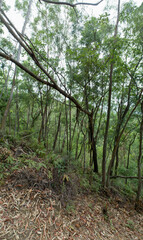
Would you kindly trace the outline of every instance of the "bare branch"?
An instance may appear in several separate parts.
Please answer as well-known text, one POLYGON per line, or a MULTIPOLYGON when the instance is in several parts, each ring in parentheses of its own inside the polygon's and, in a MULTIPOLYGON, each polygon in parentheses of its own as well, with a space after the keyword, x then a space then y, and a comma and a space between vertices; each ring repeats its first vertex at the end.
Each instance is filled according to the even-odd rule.
POLYGON ((82 5, 95 6, 99 5, 103 0, 98 1, 100 2, 94 3, 90 3, 84 2, 86 3, 82 2, 76 3, 74 4, 66 2, 60 2, 54 1, 44 0, 40 0, 42 1, 50 4, 63 5, 69 6, 74 8, 78 5, 82 5))

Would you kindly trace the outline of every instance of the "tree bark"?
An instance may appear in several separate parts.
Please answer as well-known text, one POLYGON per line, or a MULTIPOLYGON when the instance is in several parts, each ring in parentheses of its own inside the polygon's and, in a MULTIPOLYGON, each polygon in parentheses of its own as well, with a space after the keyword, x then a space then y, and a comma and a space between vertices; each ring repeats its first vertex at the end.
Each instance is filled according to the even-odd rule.
POLYGON ((140 125, 140 134, 139 145, 139 149, 138 164, 138 187, 136 199, 136 206, 138 205, 140 197, 141 191, 142 181, 141 172, 142 156, 142 147, 143 143, 142 145, 143 137, 143 100, 141 103, 141 109, 142 117, 140 125))
POLYGON ((53 146, 53 152, 55 149, 57 141, 60 128, 61 120, 61 111, 59 115, 58 122, 57 131, 56 132, 54 141, 53 146))
MULTIPOLYGON (((69 99, 69 152, 70 154, 72 149, 71 148, 72 141, 71 130, 72 127, 71 124, 72 126, 71 121, 71 102, 69 99)), ((70 93, 71 95, 71 92, 70 93)))
POLYGON ((65 99, 65 116, 66 124, 65 122, 66 130, 66 139, 67 147, 66 145, 67 151, 67 156, 69 153, 69 129, 68 125, 69 127, 68 120, 68 111, 66 103, 66 97, 65 99))
POLYGON ((64 148, 66 139, 66 126, 65 129, 62 143, 61 150, 60 152, 63 153, 64 148))
POLYGON ((29 126, 30 116, 31 108, 30 104, 28 107, 27 116, 27 124, 26 128, 28 131, 29 126))
POLYGON ((46 116, 45 123, 45 146, 48 152, 49 143, 48 139, 49 131, 49 127, 48 127, 50 119, 50 116, 52 112, 51 113, 51 109, 50 108, 46 116))
MULTIPOLYGON (((107 118, 106 122, 106 126, 104 138, 103 148, 103 152, 102 169, 102 184, 104 188, 106 184, 106 158, 107 144, 108 134, 110 119, 111 106, 112 90, 113 71, 114 65, 113 61, 114 57, 114 50, 113 48, 113 53, 111 57, 111 62, 112 60, 110 68, 109 87, 108 102, 107 118)), ((118 9, 117 18, 114 34, 115 42, 116 40, 116 38, 118 30, 119 19, 120 11, 120 0, 118 0, 118 9)))
POLYGON ((5 80, 5 83, 3 88, 0 94, 0 98, 1 100, 4 90, 8 91, 7 90, 7 86, 10 72, 11 68, 11 65, 13 64, 11 64, 8 70, 7 76, 4 76, 5 80))
POLYGON ((15 125, 15 133, 17 133, 18 135, 20 126, 19 117, 19 105, 18 92, 18 87, 16 90, 16 112, 15 125))
MULTIPOLYGON (((126 169, 130 169, 129 168, 130 157, 131 147, 135 140, 136 136, 136 134, 134 138, 129 144, 128 151, 127 163, 126 168, 126 169)), ((127 178, 125 182, 127 185, 127 178)))
POLYGON ((98 169, 97 156, 96 143, 94 137, 94 133, 93 118, 93 112, 92 114, 89 118, 89 139, 91 146, 91 150, 90 148, 92 160, 94 165, 94 172, 98 173, 98 169))

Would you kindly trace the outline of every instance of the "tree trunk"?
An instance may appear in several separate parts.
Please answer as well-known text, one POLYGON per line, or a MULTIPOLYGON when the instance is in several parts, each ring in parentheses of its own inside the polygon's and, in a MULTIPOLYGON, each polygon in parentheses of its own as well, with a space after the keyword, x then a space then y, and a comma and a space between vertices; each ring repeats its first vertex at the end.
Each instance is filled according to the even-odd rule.
POLYGON ((139 145, 139 149, 138 164, 138 187, 136 199, 136 206, 138 206, 139 201, 141 192, 142 180, 141 176, 141 172, 142 156, 142 147, 143 143, 142 145, 143 133, 143 100, 141 103, 141 107, 142 117, 140 125, 140 136, 139 145))
POLYGON ((31 108, 30 104, 28 107, 27 118, 27 124, 26 128, 28 131, 30 117, 31 108))
POLYGON ((16 90, 16 112, 15 125, 15 133, 17 133, 18 135, 19 131, 19 126, 20 128, 19 123, 19 105, 18 92, 18 87, 16 90))
POLYGON ((0 7, 1 9, 2 5, 3 0, 0 0, 0 7))
POLYGON ((33 110, 34 106, 34 103, 33 103, 31 111, 31 116, 32 120, 31 124, 31 128, 34 128, 35 123, 38 118, 39 117, 41 113, 41 108, 39 111, 34 114, 34 115, 33 117, 33 112, 34 108, 33 110))
POLYGON ((48 140, 49 130, 48 124, 49 126, 50 117, 51 113, 51 109, 49 109, 48 113, 45 120, 45 146, 48 152, 48 146, 49 148, 48 144, 49 146, 48 142, 49 144, 48 140))
POLYGON ((93 146, 94 144, 93 153, 93 158, 94 168, 94 172, 98 173, 98 168, 97 155, 96 143, 94 139, 93 140, 93 146))
POLYGON ((83 171, 85 174, 86 161, 86 142, 85 144, 86 140, 86 135, 84 135, 84 164, 83 168, 84 166, 83 171))
POLYGON ((76 119, 75 124, 73 130, 72 136, 71 139, 71 148, 72 146, 73 140, 75 135, 76 125, 77 125, 77 121, 76 119))
POLYGON ((53 152, 55 149, 57 141, 60 128, 61 120, 61 113, 60 111, 58 122, 57 131, 56 132, 54 141, 53 146, 53 152))
MULTIPOLYGON (((129 144, 128 153, 127 162, 126 169, 130 169, 129 168, 130 157, 131 147, 135 140, 136 136, 136 134, 134 138, 129 144)), ((127 178, 125 181, 126 185, 127 183, 127 178)))
POLYGON ((4 76, 5 80, 5 83, 3 88, 0 94, 0 99, 1 99, 4 91, 6 90, 7 92, 7 86, 10 72, 12 64, 11 64, 8 70, 7 76, 4 76))
POLYGON ((11 112, 9 110, 9 136, 11 133, 11 112))
POLYGON ((76 141, 76 149, 75 156, 75 160, 77 160, 78 154, 79 140, 80 134, 80 130, 79 130, 76 141))
POLYGON ((107 117, 106 126, 104 138, 103 149, 103 153, 102 168, 102 183, 103 187, 105 187, 106 179, 106 158, 107 144, 108 132, 110 119, 111 103, 112 86, 112 76, 113 68, 113 64, 111 64, 110 75, 109 93, 108 100, 108 106, 107 117))
POLYGON ((115 171, 115 175, 117 175, 117 173, 119 162, 119 145, 116 152, 116 158, 115 171))
POLYGON ((96 143, 94 137, 94 133, 93 118, 93 111, 91 115, 89 118, 89 139, 91 146, 90 152, 94 166, 94 172, 98 173, 98 169, 97 156, 96 143))
POLYGON ((71 102, 69 99, 69 153, 71 153, 71 145, 72 141, 71 130, 71 102))
POLYGON ((66 126, 65 128, 64 135, 62 144, 61 151, 59 152, 63 153, 64 148, 66 139, 66 126))
POLYGON ((68 112, 66 104, 66 97, 65 99, 65 109, 66 123, 66 133, 67 147, 67 154, 69 154, 69 137, 68 124, 68 112))
MULTIPOLYGON (((104 138, 103 148, 103 152, 102 169, 102 183, 103 187, 105 187, 106 181, 106 158, 107 144, 108 134, 110 119, 111 106, 112 90, 113 71, 114 65, 113 61, 114 57, 114 48, 113 51, 111 58, 112 62, 110 67, 110 71, 109 86, 108 104, 107 116, 106 125, 106 126, 104 138)), ((120 0, 118 0, 118 9, 116 25, 115 27, 114 38, 116 38, 118 29, 119 18, 120 12, 120 0)), ((115 40, 116 42, 116 39, 115 40)))
POLYGON ((15 85, 15 78, 16 70, 13 77, 13 79, 12 86, 10 96, 8 101, 6 107, 2 120, 1 127, 1 132, 4 133, 5 131, 6 120, 9 112, 11 102, 13 97, 13 93, 15 85))

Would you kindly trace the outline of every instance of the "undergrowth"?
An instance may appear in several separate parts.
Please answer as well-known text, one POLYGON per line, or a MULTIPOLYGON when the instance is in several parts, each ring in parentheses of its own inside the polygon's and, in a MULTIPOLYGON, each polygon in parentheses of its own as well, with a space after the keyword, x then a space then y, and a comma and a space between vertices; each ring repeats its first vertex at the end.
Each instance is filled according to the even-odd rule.
MULTIPOLYGON (((43 167, 48 173, 48 179, 55 179, 52 183, 54 189, 59 189, 59 193, 61 191, 64 197, 65 191, 69 197, 80 192, 94 192, 98 193, 102 189, 101 178, 98 174, 94 173, 92 167, 86 167, 84 170, 81 162, 76 160, 70 155, 62 155, 58 153, 51 152, 47 152, 43 144, 44 143, 39 144, 35 141, 30 141, 27 145, 27 141, 21 141, 10 136, 6 139, 1 139, 0 146, 1 150, 0 153, 0 181, 3 185, 5 179, 14 172, 18 170, 26 168, 34 169, 38 171, 43 167), (21 146, 24 151, 25 152, 18 157, 15 157, 14 153, 11 151, 18 146, 21 146)), ((125 180, 117 179, 112 182, 113 186, 122 194, 127 197, 132 198, 135 194, 137 187, 137 181, 129 181, 125 183, 125 180)), ((120 173, 124 171, 123 169, 119 169, 120 173)), ((133 171, 133 169, 130 170, 133 171)), ((142 195, 143 198, 143 192, 142 195)))

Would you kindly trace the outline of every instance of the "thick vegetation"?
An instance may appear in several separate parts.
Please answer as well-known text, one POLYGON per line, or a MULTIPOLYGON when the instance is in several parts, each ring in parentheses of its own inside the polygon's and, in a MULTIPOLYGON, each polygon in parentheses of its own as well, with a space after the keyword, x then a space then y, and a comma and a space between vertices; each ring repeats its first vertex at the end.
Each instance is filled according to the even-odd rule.
MULTIPOLYGON (((142 73, 143 59, 143 5, 137 6, 132 2, 128 2, 123 5, 118 0, 116 12, 108 7, 100 16, 96 15, 96 5, 94 6, 95 16, 87 16, 82 6, 70 5, 54 4, 49 1, 15 0, 15 8, 23 17, 23 25, 21 33, 16 25, 14 26, 10 19, 8 1, 0 1, 0 62, 0 171, 1 181, 12 172, 26 167, 38 170, 46 169, 49 179, 46 186, 52 187, 62 191, 53 175, 56 172, 62 187, 64 181, 70 183, 71 192, 78 191, 69 179, 73 179, 73 183, 78 182, 81 186, 94 191, 99 191, 103 187, 106 192, 112 185, 131 197, 136 195, 136 207, 138 206, 142 195, 142 178, 143 169, 142 165, 143 111, 143 77, 142 73)), ((68 189, 66 195, 73 197, 68 189)), ((43 181, 40 186, 45 187, 43 181)), ((74 5, 77 1, 71 1, 74 5)))

